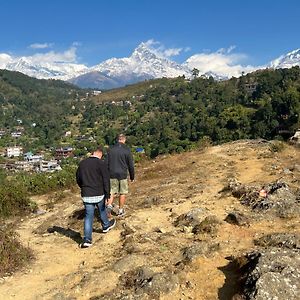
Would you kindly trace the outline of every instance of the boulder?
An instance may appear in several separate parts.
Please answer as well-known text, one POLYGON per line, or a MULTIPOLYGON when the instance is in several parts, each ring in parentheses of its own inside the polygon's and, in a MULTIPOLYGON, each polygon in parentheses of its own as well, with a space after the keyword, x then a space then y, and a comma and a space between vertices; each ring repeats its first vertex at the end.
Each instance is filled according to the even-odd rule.
POLYGON ((220 223, 216 216, 210 215, 212 216, 208 216, 202 221, 198 224, 195 225, 192 230, 192 233, 197 234, 201 234, 205 233, 212 234, 216 233, 218 230, 218 226, 220 223))
POLYGON ((247 261, 241 268, 242 296, 249 300, 267 300, 271 299, 292 300, 300 299, 300 253, 298 250, 284 249, 278 249, 270 248, 262 251, 250 253, 237 261, 247 261))
POLYGON ((249 218, 242 213, 237 211, 234 211, 229 213, 224 220, 225 221, 231 224, 241 226, 247 226, 251 223, 250 222, 249 218))
POLYGON ((282 233, 273 233, 264 236, 258 239, 254 240, 254 244, 258 246, 267 247, 278 247, 292 249, 299 249, 300 251, 300 234, 282 233))
POLYGON ((207 215, 207 210, 202 208, 194 208, 188 212, 177 217, 178 218, 174 221, 174 225, 177 226, 194 226, 201 223, 201 222, 207 215))
POLYGON ((160 272, 158 273, 154 272, 148 267, 143 266, 128 272, 124 275, 123 282, 125 288, 129 289, 133 289, 135 295, 141 295, 146 294, 150 296, 150 299, 158 299, 161 295, 169 293, 177 288, 179 284, 179 278, 170 271, 160 272))
POLYGON ((194 260, 202 256, 210 255, 212 253, 220 249, 220 245, 218 243, 210 244, 209 242, 205 241, 201 241, 191 246, 187 247, 182 250, 183 258, 183 262, 186 263, 192 262, 194 260))

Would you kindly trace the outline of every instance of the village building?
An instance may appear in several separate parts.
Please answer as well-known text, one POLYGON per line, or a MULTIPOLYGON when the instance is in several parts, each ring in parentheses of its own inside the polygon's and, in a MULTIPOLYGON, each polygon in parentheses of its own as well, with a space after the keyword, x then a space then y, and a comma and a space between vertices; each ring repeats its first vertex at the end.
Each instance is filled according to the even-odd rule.
POLYGON ((42 160, 41 162, 40 160, 39 171, 42 172, 52 172, 56 171, 61 170, 61 169, 60 165, 59 165, 57 160, 52 160, 48 161, 42 160))
POLYGON ((70 137, 72 134, 72 132, 70 131, 66 131, 65 133, 65 137, 70 137))
POLYGON ((14 146, 16 147, 8 147, 6 150, 6 156, 9 157, 18 157, 22 155, 23 153, 23 148, 21 147, 14 146))
POLYGON ((103 91, 95 90, 93 92, 94 97, 95 96, 100 95, 102 92, 103 91))
POLYGON ((58 160, 62 160, 60 159, 71 157, 73 156, 73 148, 71 147, 60 147, 62 148, 57 148, 55 152, 55 158, 58 160))
POLYGON ((24 154, 24 160, 32 164, 38 163, 43 160, 43 155, 34 155, 31 151, 24 154))
POLYGON ((27 161, 16 161, 15 164, 15 170, 24 171, 28 171, 26 172, 33 171, 34 167, 32 164, 27 161))
POLYGON ((18 138, 22 136, 22 132, 20 131, 13 131, 15 132, 11 132, 11 137, 16 138, 18 138))

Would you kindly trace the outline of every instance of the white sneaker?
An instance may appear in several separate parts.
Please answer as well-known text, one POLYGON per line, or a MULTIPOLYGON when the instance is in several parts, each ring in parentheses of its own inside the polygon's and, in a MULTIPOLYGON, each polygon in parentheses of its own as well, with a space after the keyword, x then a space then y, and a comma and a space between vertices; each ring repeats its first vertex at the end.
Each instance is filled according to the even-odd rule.
POLYGON ((122 217, 126 216, 125 215, 125 210, 123 209, 119 209, 117 216, 122 217))
POLYGON ((84 242, 80 244, 80 248, 88 248, 92 246, 92 243, 90 242, 84 242))

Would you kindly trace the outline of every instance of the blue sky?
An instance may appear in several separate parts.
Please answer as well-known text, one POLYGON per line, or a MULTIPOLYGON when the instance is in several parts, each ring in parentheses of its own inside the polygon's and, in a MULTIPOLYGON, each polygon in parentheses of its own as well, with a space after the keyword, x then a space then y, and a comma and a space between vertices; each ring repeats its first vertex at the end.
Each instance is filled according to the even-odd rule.
POLYGON ((63 53, 69 49, 73 49, 74 60, 79 63, 83 63, 90 66, 112 57, 127 57, 140 42, 151 40, 157 41, 165 49, 182 49, 171 59, 181 62, 193 54, 215 52, 222 48, 229 49, 235 48, 229 52, 239 54, 243 59, 243 64, 259 65, 267 63, 271 60, 283 54, 300 47, 300 1, 292 0, 251 0, 206 1, 194 0, 102 0, 9 0, 0 2, 0 53, 6 53, 15 56, 25 56, 52 51, 56 53, 63 53))

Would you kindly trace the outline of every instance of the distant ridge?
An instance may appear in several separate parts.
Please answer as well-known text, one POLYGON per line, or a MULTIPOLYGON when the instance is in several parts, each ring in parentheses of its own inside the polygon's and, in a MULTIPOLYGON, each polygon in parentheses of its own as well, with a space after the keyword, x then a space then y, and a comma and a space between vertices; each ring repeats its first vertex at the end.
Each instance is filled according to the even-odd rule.
MULTIPOLYGON (((162 78, 172 78, 180 76, 184 76, 188 78, 192 76, 192 71, 195 66, 197 55, 193 55, 181 64, 175 62, 161 55, 157 50, 152 48, 148 43, 142 42, 132 53, 129 57, 108 59, 92 67, 88 67, 82 64, 70 63, 58 61, 52 63, 44 62, 38 62, 31 57, 24 57, 14 58, 7 54, 0 54, 0 68, 20 72, 29 76, 41 79, 58 79, 70 82, 80 87, 85 88, 110 89, 120 87, 149 79, 162 78)), ((297 49, 275 59, 265 66, 255 68, 258 69, 267 67, 276 68, 289 68, 295 66, 300 66, 300 49, 297 49)), ((211 76, 217 80, 224 80, 230 78, 233 74, 227 74, 213 70, 203 71, 198 74, 207 77, 211 76)), ((250 71, 255 71, 254 66, 251 70, 247 67, 243 70, 237 70, 235 76, 240 76, 242 72, 246 73, 250 71)))

